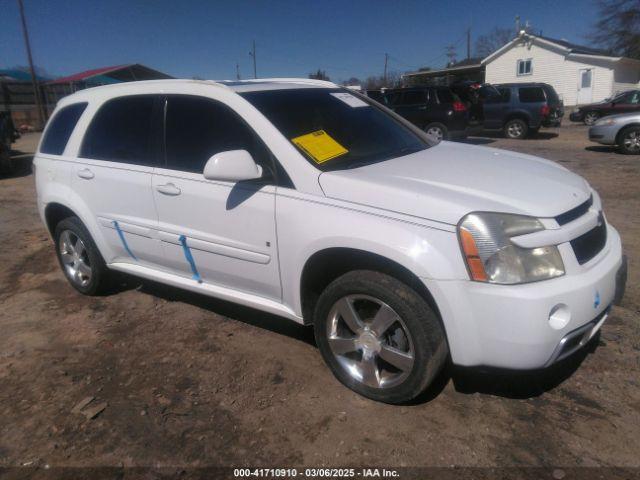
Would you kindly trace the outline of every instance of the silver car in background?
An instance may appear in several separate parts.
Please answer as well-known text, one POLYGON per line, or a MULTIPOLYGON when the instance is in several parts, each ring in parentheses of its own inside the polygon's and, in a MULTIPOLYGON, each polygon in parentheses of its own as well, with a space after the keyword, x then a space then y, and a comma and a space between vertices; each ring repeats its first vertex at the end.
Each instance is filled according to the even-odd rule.
POLYGON ((617 145, 620 152, 626 154, 640 154, 640 112, 608 116, 597 121, 589 130, 589 140, 605 145, 617 145))

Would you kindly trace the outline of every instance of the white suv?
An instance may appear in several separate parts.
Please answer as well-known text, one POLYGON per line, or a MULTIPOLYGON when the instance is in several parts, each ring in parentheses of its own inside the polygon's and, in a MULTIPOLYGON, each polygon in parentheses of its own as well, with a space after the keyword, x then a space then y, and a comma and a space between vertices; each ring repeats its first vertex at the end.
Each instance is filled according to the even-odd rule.
POLYGON ((320 352, 340 382, 369 398, 391 403, 405 402, 423 391, 449 358, 455 365, 532 369, 548 366, 578 349, 598 331, 615 299, 622 295, 626 273, 618 232, 605 222, 598 194, 580 177, 553 162, 526 155, 447 142, 432 147, 424 133, 374 101, 328 82, 287 78, 236 82, 173 80, 126 83, 81 91, 62 99, 47 127, 34 161, 40 215, 54 238, 59 261, 70 283, 83 294, 94 294, 105 287, 111 269, 246 305, 302 323, 313 324, 320 352))

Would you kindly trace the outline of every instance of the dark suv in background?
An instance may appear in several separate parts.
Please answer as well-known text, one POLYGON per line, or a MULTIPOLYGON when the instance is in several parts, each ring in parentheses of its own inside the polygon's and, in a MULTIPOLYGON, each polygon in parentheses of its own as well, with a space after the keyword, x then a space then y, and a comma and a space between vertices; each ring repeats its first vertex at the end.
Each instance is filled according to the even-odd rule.
POLYGON ((592 126, 600 117, 611 115, 640 112, 640 90, 629 90, 621 93, 612 98, 606 100, 602 102, 580 106, 577 111, 573 112, 569 117, 571 121, 579 122, 583 122, 587 125, 592 126))
POLYGON ((369 97, 381 103, 425 131, 430 138, 436 142, 447 139, 463 138, 467 136, 467 130, 469 119, 469 112, 466 105, 447 87, 412 87, 406 88, 366 91, 369 97))
POLYGON ((520 139, 524 138, 529 134, 535 134, 542 127, 559 126, 564 113, 563 104, 553 87, 544 83, 520 83, 516 84, 493 84, 497 91, 497 95, 487 97, 483 103, 483 120, 485 129, 502 129, 507 138, 520 139))

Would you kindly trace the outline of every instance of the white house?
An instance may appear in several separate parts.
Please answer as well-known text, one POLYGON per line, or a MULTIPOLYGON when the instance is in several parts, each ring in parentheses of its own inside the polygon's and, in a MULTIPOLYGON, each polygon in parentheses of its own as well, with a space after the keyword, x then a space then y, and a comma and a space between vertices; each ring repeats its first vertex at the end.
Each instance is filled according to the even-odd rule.
POLYGON ((541 82, 551 84, 564 101, 565 106, 575 106, 603 100, 621 91, 640 87, 640 61, 624 57, 611 56, 601 51, 572 44, 566 41, 523 33, 481 61, 485 69, 485 81, 492 84, 505 83, 541 82))

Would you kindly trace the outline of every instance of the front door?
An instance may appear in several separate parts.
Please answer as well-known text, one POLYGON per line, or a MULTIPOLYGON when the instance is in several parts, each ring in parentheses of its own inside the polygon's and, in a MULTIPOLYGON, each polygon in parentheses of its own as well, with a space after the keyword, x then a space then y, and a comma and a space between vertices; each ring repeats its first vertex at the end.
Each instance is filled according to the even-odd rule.
POLYGON ((275 218, 275 184, 268 178, 272 169, 266 165, 270 160, 266 149, 253 131, 229 107, 212 99, 194 96, 171 95, 166 98, 165 130, 166 166, 156 169, 153 179, 153 192, 159 215, 159 233, 165 256, 165 266, 175 273, 202 282, 230 288, 276 300, 281 299, 275 218), (265 177, 256 181, 235 182, 206 180, 202 173, 207 160, 217 152, 246 149, 263 168, 265 177))
POLYGON ((157 114, 158 97, 151 95, 117 97, 99 107, 86 132, 72 175, 73 190, 85 201, 108 250, 102 252, 107 263, 117 262, 134 263, 152 267, 159 265, 164 260, 160 244, 155 236, 158 220, 151 187, 153 168, 160 158, 156 140, 159 129, 153 124, 160 118, 157 114))
POLYGON ((594 73, 593 69, 579 69, 578 82, 577 104, 580 105, 588 104, 592 102, 592 96, 593 74, 594 73))

